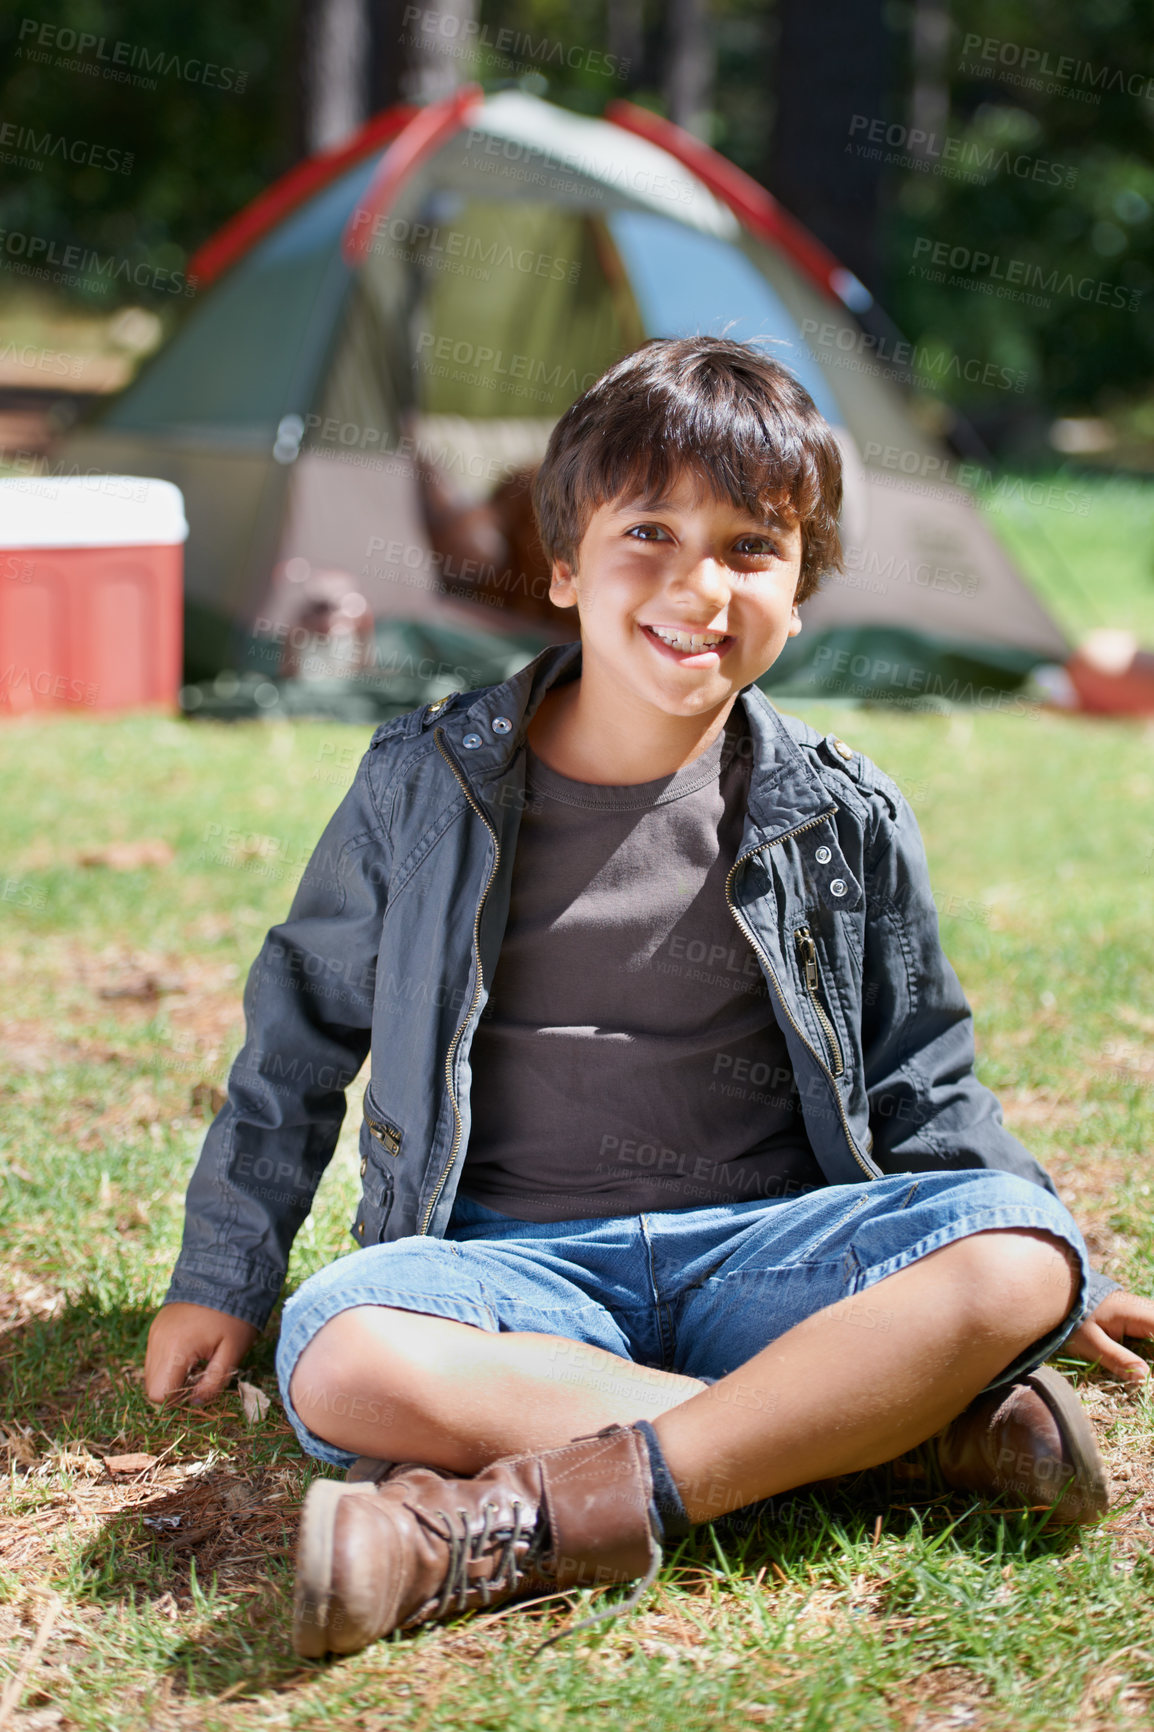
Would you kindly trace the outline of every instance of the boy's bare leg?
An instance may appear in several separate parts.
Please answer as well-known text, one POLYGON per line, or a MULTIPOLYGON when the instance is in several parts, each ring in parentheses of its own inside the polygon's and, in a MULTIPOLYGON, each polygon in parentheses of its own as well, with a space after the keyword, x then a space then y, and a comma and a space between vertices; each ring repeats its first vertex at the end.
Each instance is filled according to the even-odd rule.
POLYGON ((358 1454, 426 1463, 470 1475, 502 1455, 551 1448, 607 1425, 654 1417, 707 1387, 699 1380, 643 1367, 612 1353, 560 1337, 529 1332, 491 1334, 467 1323, 387 1307, 361 1306, 342 1312, 321 1328, 299 1359, 289 1386, 293 1404, 306 1425, 321 1438, 358 1454))
POLYGON ((1066 1318, 1077 1296, 1077 1263, 1064 1242, 1040 1229, 984 1231, 941 1248, 862 1292, 804 1320, 728 1377, 658 1418, 653 1425, 691 1520, 698 1522, 799 1485, 881 1464, 926 1440, 964 1409, 997 1373, 1066 1318))
POLYGON ((1073 1303, 1077 1281, 1072 1255, 1059 1239, 1041 1230, 983 1231, 943 1247, 867 1290, 813 1314, 714 1386, 642 1368, 609 1354, 550 1336, 513 1332, 491 1335, 464 1324, 375 1306, 349 1310, 325 1325, 299 1359, 290 1388, 296 1410, 316 1435, 355 1453, 426 1462, 459 1473, 472 1473, 504 1454, 551 1448, 608 1424, 651 1418, 691 1519, 700 1521, 802 1484, 885 1462, 931 1436, 960 1411, 1017 1355, 1060 1323, 1073 1303))

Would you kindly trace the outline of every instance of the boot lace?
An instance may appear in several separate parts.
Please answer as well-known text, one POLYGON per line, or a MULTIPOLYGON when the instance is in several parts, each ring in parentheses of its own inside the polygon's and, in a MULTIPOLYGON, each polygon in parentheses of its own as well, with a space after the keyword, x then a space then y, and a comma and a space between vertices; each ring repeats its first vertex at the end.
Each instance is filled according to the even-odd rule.
MULTIPOLYGON (((421 1513, 419 1518, 447 1544, 450 1553, 434 1616, 439 1620, 452 1609, 459 1613, 466 1610, 470 1592, 478 1596, 481 1608, 487 1608, 495 1596, 514 1595, 523 1581, 542 1565, 550 1545, 548 1523, 539 1519, 536 1509, 527 1512, 519 1499, 512 1500, 512 1523, 501 1529, 495 1524, 500 1507, 490 1499, 483 1504, 481 1525, 472 1529, 468 1511, 458 1507, 455 1520, 442 1508, 434 1509, 435 1523, 421 1513), (470 1579, 467 1567, 499 1547, 497 1565, 490 1576, 470 1579)), ((633 1611, 654 1585, 663 1561, 662 1549, 651 1527, 648 1570, 626 1599, 589 1615, 553 1634, 531 1651, 530 1659, 535 1659, 546 1647, 604 1620, 614 1619, 633 1611)))
POLYGON ((532 1661, 546 1648, 554 1643, 567 1638, 601 1621, 614 1619, 631 1612, 636 1608, 655 1583, 663 1561, 662 1549, 651 1526, 650 1533, 650 1557, 646 1573, 626 1599, 608 1607, 603 1608, 563 1628, 544 1640, 533 1649, 529 1657, 532 1661))
POLYGON ((448 1544, 449 1559, 435 1614, 438 1619, 450 1610, 465 1611, 469 1594, 475 1593, 485 1608, 495 1595, 512 1595, 542 1559, 547 1532, 546 1523, 538 1521, 536 1509, 527 1512, 520 1500, 512 1500, 512 1524, 500 1529, 495 1522, 500 1513, 498 1504, 488 1499, 482 1506, 482 1519, 479 1527, 471 1528, 468 1510, 457 1508, 455 1521, 446 1510, 438 1508, 433 1511, 441 1526, 420 1518, 448 1544), (496 1567, 490 1576, 469 1579, 469 1564, 478 1561, 494 1550, 499 1550, 496 1567))

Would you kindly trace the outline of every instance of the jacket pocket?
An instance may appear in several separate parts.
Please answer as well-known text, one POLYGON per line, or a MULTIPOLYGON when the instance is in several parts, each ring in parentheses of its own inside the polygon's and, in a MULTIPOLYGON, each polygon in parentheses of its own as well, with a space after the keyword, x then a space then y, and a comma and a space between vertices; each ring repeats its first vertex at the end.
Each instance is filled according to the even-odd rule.
POLYGON ((396 1187, 393 1163, 399 1155, 403 1140, 403 1131, 396 1121, 379 1110, 370 1089, 366 1089, 360 1140, 361 1156, 362 1200, 351 1232, 358 1244, 366 1245, 382 1241, 393 1205, 396 1187))
POLYGON ((395 1192, 395 1183, 392 1173, 367 1166, 362 1157, 363 1186, 362 1197, 351 1231, 356 1242, 362 1246, 381 1242, 392 1209, 395 1192))

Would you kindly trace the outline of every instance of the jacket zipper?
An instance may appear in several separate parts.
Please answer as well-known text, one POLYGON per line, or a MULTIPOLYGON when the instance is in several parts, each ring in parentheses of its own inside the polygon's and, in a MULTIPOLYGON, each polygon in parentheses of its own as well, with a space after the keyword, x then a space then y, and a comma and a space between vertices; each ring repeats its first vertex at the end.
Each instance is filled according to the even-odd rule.
POLYGON ((399 1154, 400 1140, 400 1133, 396 1127, 366 1114, 366 1120, 372 1133, 378 1141, 382 1143, 390 1154, 395 1157, 399 1154))
POLYGON ((445 1065, 446 1082, 455 1120, 455 1130, 447 1162, 440 1176, 424 1215, 419 1231, 422 1235, 427 1233, 431 1216, 453 1166, 461 1138, 462 1121, 452 1082, 452 1061, 459 1040, 474 1012, 483 987, 482 966, 479 945, 479 926, 485 900, 497 871, 499 862, 499 844, 496 832, 484 813, 474 800, 463 777, 443 744, 443 729, 435 728, 434 738, 439 751, 452 770, 470 805, 485 824, 493 839, 495 859, 478 903, 473 930, 473 944, 476 968, 476 985, 473 1000, 463 1020, 455 1032, 447 1050, 445 1065))
POLYGON ((760 958, 790 1024, 829 1080, 838 1109, 848 1147, 857 1164, 871 1181, 879 1176, 879 1170, 863 1158, 854 1141, 845 1110, 830 1067, 814 1047, 793 1016, 779 982, 766 953, 733 901, 730 893, 734 876, 739 866, 763 848, 791 838, 825 821, 837 808, 833 807, 794 829, 774 838, 772 842, 750 850, 736 859, 727 876, 725 890, 726 902, 736 922, 760 958))
POLYGON ((819 977, 816 945, 808 926, 803 926, 795 931, 795 939, 800 955, 806 988, 829 1047, 833 1065, 833 1076, 841 1076, 844 1072, 844 1060, 833 1024, 818 995, 819 977))

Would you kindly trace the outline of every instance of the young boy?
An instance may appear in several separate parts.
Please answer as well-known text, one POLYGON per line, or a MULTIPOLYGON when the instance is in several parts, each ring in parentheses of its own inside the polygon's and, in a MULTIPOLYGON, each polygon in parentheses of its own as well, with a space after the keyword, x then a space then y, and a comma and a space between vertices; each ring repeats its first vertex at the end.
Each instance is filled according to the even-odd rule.
POLYGON ((972 1015, 940 943, 924 854, 913 813, 894 783, 847 743, 776 711, 755 684, 801 627, 798 606, 838 564, 841 470, 835 439, 791 374, 751 347, 699 336, 650 342, 613 367, 557 423, 534 494, 556 605, 577 608, 582 641, 546 650, 508 681, 441 699, 381 726, 305 873, 286 923, 270 931, 247 984, 248 1036, 189 1188, 184 1248, 149 1342, 146 1388, 163 1400, 205 1359, 195 1398, 217 1392, 267 1319, 344 1114, 345 1092, 371 1047, 354 1252, 306 1281, 284 1308, 277 1365, 285 1407, 306 1451, 351 1473, 312 1484, 303 1510, 293 1639, 302 1655, 352 1651, 381 1635, 526 1592, 654 1576, 664 1543, 696 1523, 797 1486, 885 1462, 935 1435, 946 1481, 1081 1522, 1106 1508, 1105 1482, 1092 1431, 1068 1383, 1041 1363, 1061 1345, 1131 1378, 1146 1372, 1120 1336, 1154 1334, 1154 1307, 1091 1271, 1081 1233, 973 1070, 972 1015))

